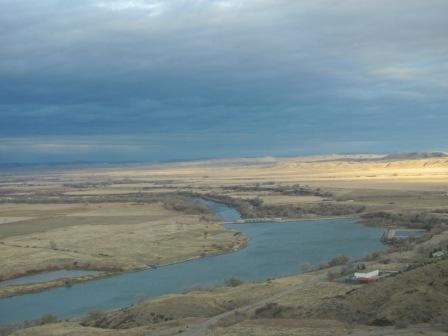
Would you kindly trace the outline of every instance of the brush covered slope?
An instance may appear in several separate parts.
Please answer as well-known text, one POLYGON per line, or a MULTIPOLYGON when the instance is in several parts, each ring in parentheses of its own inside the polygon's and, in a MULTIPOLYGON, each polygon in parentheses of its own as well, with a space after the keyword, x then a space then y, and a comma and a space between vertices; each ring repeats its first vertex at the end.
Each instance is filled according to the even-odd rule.
POLYGON ((309 311, 304 314, 319 317, 332 318, 348 322, 373 325, 396 325, 422 323, 442 323, 448 321, 448 259, 422 265, 374 284, 364 286, 345 295, 324 300, 320 306, 313 311, 309 311))

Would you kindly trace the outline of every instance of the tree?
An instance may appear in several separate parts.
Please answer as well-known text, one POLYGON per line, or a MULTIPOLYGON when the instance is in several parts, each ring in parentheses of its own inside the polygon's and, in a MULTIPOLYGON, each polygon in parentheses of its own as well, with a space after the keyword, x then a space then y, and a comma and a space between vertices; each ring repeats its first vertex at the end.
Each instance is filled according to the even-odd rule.
POLYGON ((242 280, 235 277, 232 277, 224 280, 224 284, 229 287, 236 287, 242 284, 243 284, 243 282, 242 280))
POLYGON ((48 314, 43 316, 39 319, 38 324, 41 325, 49 324, 58 322, 58 318, 54 315, 48 314))
POLYGON ((349 261, 349 257, 348 257, 344 255, 339 255, 332 258, 329 263, 329 266, 333 266, 344 265, 349 261))

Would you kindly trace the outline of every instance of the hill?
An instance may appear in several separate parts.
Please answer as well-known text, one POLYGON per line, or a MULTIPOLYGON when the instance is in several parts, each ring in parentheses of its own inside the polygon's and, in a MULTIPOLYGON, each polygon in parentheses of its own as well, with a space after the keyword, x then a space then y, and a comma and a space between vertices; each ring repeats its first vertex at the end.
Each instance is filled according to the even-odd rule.
POLYGON ((345 295, 324 300, 316 310, 308 313, 319 317, 332 318, 348 322, 381 326, 390 325, 398 325, 422 323, 440 323, 448 321, 448 264, 448 259, 427 264, 405 272, 368 286, 364 286, 345 295))

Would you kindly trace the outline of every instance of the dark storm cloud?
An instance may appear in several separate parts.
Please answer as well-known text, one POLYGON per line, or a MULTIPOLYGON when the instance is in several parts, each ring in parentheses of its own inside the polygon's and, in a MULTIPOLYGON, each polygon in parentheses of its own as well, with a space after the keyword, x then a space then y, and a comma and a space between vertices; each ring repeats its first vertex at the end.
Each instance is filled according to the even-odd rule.
POLYGON ((206 0, 114 0, 64 1, 60 0, 22 1, 3 0, 0 15, 0 133, 4 140, 0 150, 5 162, 12 152, 57 154, 63 148, 80 158, 88 158, 106 146, 111 153, 115 149, 124 157, 147 158, 171 151, 185 152, 193 147, 192 156, 232 155, 232 149, 239 148, 233 155, 288 154, 317 151, 381 151, 396 146, 397 150, 411 150, 427 146, 442 148, 448 146, 446 139, 448 72, 448 3, 443 0, 365 0, 323 0, 311 1, 271 0, 206 0), (414 132, 421 134, 422 143, 415 143, 414 132), (118 135, 127 139, 120 142, 111 141, 118 135), (41 146, 27 146, 35 139, 41 146), (227 140, 229 134, 241 140, 227 140))

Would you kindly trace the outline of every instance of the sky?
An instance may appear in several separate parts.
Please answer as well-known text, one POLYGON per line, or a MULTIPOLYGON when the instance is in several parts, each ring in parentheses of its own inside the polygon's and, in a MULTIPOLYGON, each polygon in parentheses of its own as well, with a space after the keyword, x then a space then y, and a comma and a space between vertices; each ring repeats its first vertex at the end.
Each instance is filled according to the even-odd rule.
POLYGON ((0 162, 66 162, 165 161, 228 157, 285 156, 333 153, 381 153, 448 150, 448 0, 104 0, 0 0, 0 162))

